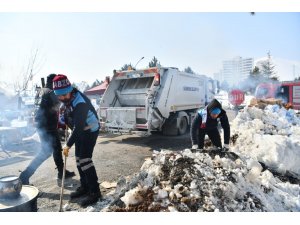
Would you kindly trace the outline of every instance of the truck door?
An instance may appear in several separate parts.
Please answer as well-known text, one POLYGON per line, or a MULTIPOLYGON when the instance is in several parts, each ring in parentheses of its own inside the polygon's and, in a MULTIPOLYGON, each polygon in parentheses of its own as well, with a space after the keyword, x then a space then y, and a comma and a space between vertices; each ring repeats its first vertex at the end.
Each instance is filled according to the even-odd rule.
POLYGON ((292 86, 291 85, 292 91, 292 97, 291 101, 293 105, 294 109, 300 110, 300 84, 292 86))

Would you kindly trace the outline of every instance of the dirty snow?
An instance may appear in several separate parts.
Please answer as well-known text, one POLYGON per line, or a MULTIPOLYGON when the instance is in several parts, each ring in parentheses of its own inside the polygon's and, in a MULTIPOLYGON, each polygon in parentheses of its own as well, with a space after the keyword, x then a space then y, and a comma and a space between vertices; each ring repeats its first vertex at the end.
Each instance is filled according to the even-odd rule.
POLYGON ((151 159, 146 160, 139 173, 128 179, 123 178, 119 180, 115 191, 105 198, 106 204, 102 202, 95 206, 95 211, 120 211, 125 212, 129 211, 192 212, 300 212, 300 167, 300 127, 300 120, 293 110, 286 110, 275 105, 262 110, 254 107, 247 107, 237 115, 236 119, 232 121, 231 127, 232 133, 232 140, 230 152, 221 152, 211 149, 207 149, 202 152, 192 152, 189 148, 178 152, 163 150, 161 152, 155 151, 151 159))
POLYGON ((143 166, 140 173, 133 178, 129 183, 123 181, 118 184, 120 189, 116 191, 115 197, 120 200, 114 200, 112 204, 108 207, 103 209, 103 211, 174 211, 188 212, 195 211, 201 212, 205 211, 214 212, 237 212, 241 211, 258 212, 269 211, 273 212, 292 211, 300 211, 300 204, 299 197, 300 189, 299 184, 292 184, 287 182, 283 182, 277 178, 268 170, 263 171, 262 166, 256 161, 251 158, 241 158, 234 154, 228 153, 211 156, 210 153, 193 153, 188 149, 181 152, 163 151, 155 153, 152 159, 147 161, 143 166))

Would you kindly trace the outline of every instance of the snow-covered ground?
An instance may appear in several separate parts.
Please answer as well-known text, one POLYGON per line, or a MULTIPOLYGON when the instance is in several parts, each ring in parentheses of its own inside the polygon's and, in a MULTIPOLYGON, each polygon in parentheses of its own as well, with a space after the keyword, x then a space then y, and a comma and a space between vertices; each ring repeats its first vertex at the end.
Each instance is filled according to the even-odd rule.
POLYGON ((169 151, 154 152, 153 156, 144 163, 140 172, 130 179, 119 179, 115 192, 101 202, 96 205, 94 211, 150 211, 217 212, 242 212, 246 211, 257 212, 300 212, 300 168, 300 122, 293 110, 286 110, 275 105, 262 110, 254 107, 246 107, 233 121, 231 126, 232 134, 232 140, 230 152, 221 152, 209 149, 199 152, 192 152, 189 148, 179 152, 169 151))
POLYGON ((264 163, 268 166, 282 173, 288 171, 296 173, 300 175, 300 118, 296 116, 294 110, 287 110, 276 105, 268 105, 264 111, 255 107, 247 107, 241 112, 237 116, 232 123, 232 134, 237 134, 238 136, 237 140, 232 150, 237 153, 246 155, 256 160, 264 163))

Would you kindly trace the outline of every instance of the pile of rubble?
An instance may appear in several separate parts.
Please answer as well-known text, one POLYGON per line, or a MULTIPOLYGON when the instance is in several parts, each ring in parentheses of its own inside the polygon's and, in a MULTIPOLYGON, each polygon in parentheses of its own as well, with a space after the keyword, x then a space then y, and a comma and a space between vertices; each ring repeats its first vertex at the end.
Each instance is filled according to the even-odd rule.
POLYGON ((288 184, 287 186, 283 185, 281 181, 276 179, 269 170, 263 170, 262 166, 256 161, 249 159, 243 159, 233 153, 218 152, 214 150, 198 153, 193 153, 190 149, 186 149, 181 152, 163 151, 154 153, 152 159, 147 160, 141 168, 141 172, 128 181, 124 178, 119 181, 115 192, 111 197, 110 204, 101 211, 141 211, 145 212, 158 211, 203 212, 221 211, 225 212, 238 211, 250 211, 254 212, 269 211, 300 211, 300 202, 297 204, 291 204, 291 199, 299 197, 300 189, 299 185, 288 184), (288 193, 291 188, 294 189, 294 194, 288 193))
POLYGON ((160 152, 155 151, 151 159, 146 160, 139 173, 128 179, 123 178, 118 181, 116 190, 95 206, 95 211, 122 211, 147 212, 152 211, 209 212, 232 212, 248 211, 255 212, 268 211, 272 212, 285 211, 300 211, 300 171, 299 167, 300 153, 300 120, 293 110, 288 110, 277 105, 267 105, 264 110, 254 107, 247 107, 239 113, 231 125, 232 129, 231 152, 224 152, 212 149, 208 149, 201 152, 192 152, 189 148, 178 152, 164 150, 160 152))
POLYGON ((260 109, 264 109, 269 105, 277 105, 283 107, 288 110, 293 108, 293 105, 290 103, 285 103, 281 100, 283 99, 268 98, 266 99, 252 98, 250 102, 249 107, 258 107, 260 109))

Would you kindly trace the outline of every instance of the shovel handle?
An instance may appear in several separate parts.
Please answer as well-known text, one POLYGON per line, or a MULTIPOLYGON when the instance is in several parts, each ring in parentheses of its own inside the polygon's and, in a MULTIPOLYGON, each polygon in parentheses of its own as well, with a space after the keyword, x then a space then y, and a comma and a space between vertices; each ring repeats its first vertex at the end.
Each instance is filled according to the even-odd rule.
POLYGON ((63 198, 64 188, 64 184, 66 169, 67 158, 68 157, 64 156, 64 164, 63 173, 61 187, 60 197, 60 201, 59 212, 63 212, 62 208, 63 198))

